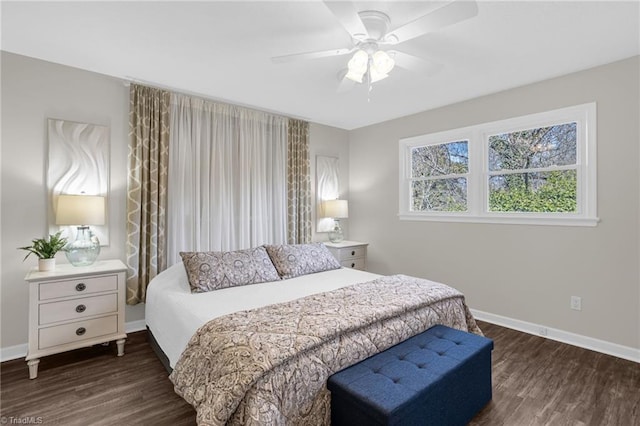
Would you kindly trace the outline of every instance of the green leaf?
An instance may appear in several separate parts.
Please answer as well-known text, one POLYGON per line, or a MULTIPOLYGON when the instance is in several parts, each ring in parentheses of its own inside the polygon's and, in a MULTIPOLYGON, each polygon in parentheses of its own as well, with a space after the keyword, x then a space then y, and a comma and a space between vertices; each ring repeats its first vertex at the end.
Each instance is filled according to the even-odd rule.
POLYGON ((36 255, 40 259, 47 259, 54 258, 57 252, 63 249, 67 243, 67 238, 61 236, 63 231, 60 231, 51 235, 47 238, 33 239, 31 246, 19 247, 18 250, 24 250, 28 252, 23 261, 27 259, 32 254, 36 255))

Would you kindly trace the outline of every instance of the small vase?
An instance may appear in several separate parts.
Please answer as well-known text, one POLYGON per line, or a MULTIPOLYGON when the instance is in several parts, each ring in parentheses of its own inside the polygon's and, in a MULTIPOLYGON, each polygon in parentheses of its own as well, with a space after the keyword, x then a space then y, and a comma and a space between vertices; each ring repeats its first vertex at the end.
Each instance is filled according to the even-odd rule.
POLYGON ((51 258, 49 259, 38 259, 38 270, 42 272, 52 271, 55 270, 55 258, 51 258))
POLYGON ((328 236, 331 243, 338 243, 343 241, 344 239, 343 231, 340 225, 338 220, 336 219, 334 224, 334 228, 330 231, 328 236))

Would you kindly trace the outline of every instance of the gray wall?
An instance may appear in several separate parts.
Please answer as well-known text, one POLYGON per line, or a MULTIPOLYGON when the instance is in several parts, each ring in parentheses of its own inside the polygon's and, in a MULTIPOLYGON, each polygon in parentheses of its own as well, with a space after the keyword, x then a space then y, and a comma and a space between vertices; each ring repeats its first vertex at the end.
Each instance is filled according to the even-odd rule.
MULTIPOLYGON (((32 238, 47 235, 46 216, 47 209, 46 170, 48 154, 47 129, 47 117, 109 126, 111 156, 109 209, 110 245, 102 248, 100 259, 117 258, 125 261, 125 199, 127 168, 128 90, 121 81, 97 74, 9 53, 2 52, 1 72, 2 91, 1 198, 1 348, 27 343, 28 301, 28 288, 23 279, 27 271, 38 263, 33 255, 23 262, 24 252, 15 248, 29 244, 32 238)), ((144 316, 144 305, 126 307, 126 322, 141 320, 144 316)), ((62 252, 55 257, 60 264, 68 262, 62 252)))
POLYGON ((550 327, 634 348, 640 348, 639 205, 640 201, 639 174, 639 58, 627 60, 355 130, 350 132, 350 238, 369 242, 368 265, 372 271, 383 274, 400 273, 410 274, 450 284, 463 292, 473 309, 550 327), (597 101, 598 167, 598 215, 602 219, 597 227, 559 227, 398 221, 398 139, 406 137, 452 129, 585 103, 597 101), (582 311, 572 311, 569 307, 570 295, 582 296, 582 311))

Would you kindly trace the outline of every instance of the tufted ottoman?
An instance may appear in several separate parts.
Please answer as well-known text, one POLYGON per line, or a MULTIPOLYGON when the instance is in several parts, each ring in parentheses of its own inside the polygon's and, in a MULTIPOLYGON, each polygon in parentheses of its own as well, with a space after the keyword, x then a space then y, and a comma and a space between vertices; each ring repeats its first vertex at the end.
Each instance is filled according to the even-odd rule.
POLYGON ((331 417, 333 426, 382 425, 466 425, 492 398, 491 374, 491 352, 493 348, 493 341, 484 337, 457 330, 441 325, 436 325, 428 330, 341 371, 328 378, 327 386, 331 393, 331 417))

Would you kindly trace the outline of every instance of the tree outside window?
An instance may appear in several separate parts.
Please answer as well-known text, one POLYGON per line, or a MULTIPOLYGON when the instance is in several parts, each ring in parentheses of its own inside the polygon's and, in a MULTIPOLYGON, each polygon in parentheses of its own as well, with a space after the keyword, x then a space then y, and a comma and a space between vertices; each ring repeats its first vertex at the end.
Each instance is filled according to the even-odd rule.
POLYGON ((489 153, 489 210, 504 212, 577 212, 576 131, 577 126, 574 122, 496 135, 488 137, 489 153))
POLYGON ((400 173, 399 216, 401 220, 422 220, 550 225, 593 226, 598 224, 596 194, 596 104, 591 103, 452 130, 412 137, 400 140, 400 173))

